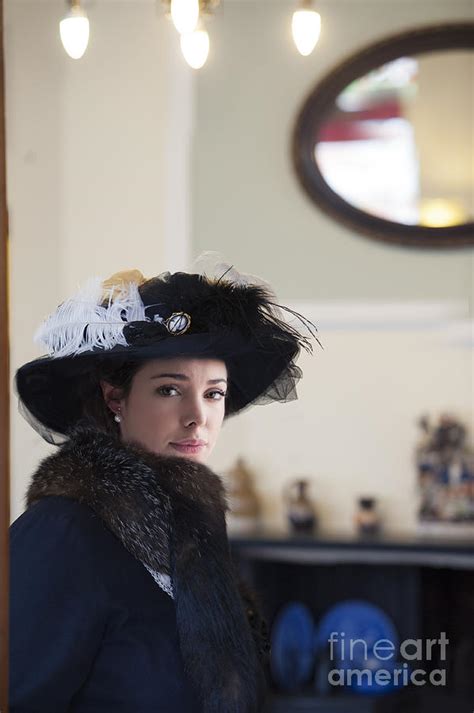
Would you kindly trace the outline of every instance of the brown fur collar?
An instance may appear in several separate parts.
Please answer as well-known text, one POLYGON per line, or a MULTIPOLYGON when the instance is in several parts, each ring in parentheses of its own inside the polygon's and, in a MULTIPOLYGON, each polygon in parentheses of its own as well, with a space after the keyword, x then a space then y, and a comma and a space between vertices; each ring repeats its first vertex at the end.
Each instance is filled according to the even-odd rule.
POLYGON ((257 655, 266 651, 264 638, 262 648, 262 620, 258 618, 258 627, 253 630, 246 615, 256 607, 249 591, 242 588, 230 557, 225 520, 226 503, 224 487, 219 477, 207 467, 189 459, 155 455, 135 445, 121 443, 109 435, 79 425, 57 452, 43 460, 33 477, 26 496, 27 508, 42 497, 53 495, 70 497, 90 506, 133 556, 153 569, 170 574, 173 587, 180 646, 186 670, 201 697, 205 713, 253 713, 259 709, 258 692, 262 672, 257 655))

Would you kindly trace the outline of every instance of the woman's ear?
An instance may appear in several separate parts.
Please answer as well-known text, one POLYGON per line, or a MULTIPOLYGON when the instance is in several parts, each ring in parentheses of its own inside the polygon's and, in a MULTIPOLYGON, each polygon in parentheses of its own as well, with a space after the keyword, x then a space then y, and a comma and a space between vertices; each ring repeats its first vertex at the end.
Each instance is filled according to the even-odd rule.
POLYGON ((100 385, 105 403, 112 412, 116 414, 119 409, 119 407, 122 396, 122 390, 118 387, 116 387, 104 380, 100 380, 100 385))

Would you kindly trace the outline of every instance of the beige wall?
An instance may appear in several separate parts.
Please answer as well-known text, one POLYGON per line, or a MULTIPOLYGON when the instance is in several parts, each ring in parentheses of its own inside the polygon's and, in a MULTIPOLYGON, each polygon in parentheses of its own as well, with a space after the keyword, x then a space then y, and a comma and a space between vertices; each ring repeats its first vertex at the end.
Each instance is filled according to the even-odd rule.
POLYGON ((305 355, 300 362, 305 373, 299 387, 299 400, 285 405, 277 404, 254 409, 227 423, 214 454, 215 467, 225 470, 233 456, 243 455, 255 475, 256 487, 262 501, 264 518, 267 523, 279 527, 285 525, 281 495, 285 484, 291 478, 302 477, 309 479, 322 525, 327 529, 351 531, 355 499, 366 494, 378 497, 387 527, 393 530, 410 531, 415 530, 417 493, 412 450, 419 436, 417 420, 423 412, 433 415, 447 409, 462 417, 473 430, 473 374, 472 351, 453 339, 448 329, 412 328, 401 325, 381 331, 364 327, 362 319, 360 327, 349 330, 328 326, 320 330, 324 351, 317 348, 313 357, 305 355))
POLYGON ((281 493, 287 479, 301 475, 310 479, 324 527, 350 530, 355 497, 364 493, 378 495, 388 528, 412 531, 416 525, 416 491, 412 452, 418 436, 417 419, 424 410, 434 415, 446 408, 468 421, 474 436, 473 351, 473 250, 450 252, 411 249, 375 243, 333 222, 313 205, 299 187, 290 162, 290 138, 296 115, 308 92, 330 68, 355 51, 384 36, 421 24, 473 17, 472 2, 353 0, 317 3, 323 20, 320 40, 311 57, 303 58, 295 51, 289 30, 293 2, 228 1, 212 22, 214 53, 205 72, 198 74, 196 97, 196 139, 193 146, 193 245, 196 251, 214 248, 243 270, 263 276, 274 285, 283 303, 302 302, 320 329, 325 352, 316 347, 313 359, 305 358, 299 403, 255 408, 227 424, 213 458, 217 467, 226 468, 232 456, 244 455, 255 472, 267 523, 284 524, 281 493))
MULTIPOLYGON (((189 236, 189 154, 193 96, 190 73, 180 60, 173 31, 152 2, 85 2, 92 26, 88 50, 80 62, 68 58, 59 41, 58 24, 66 9, 63 0, 9 0, 5 4, 8 206, 10 215, 11 261, 11 371, 42 352, 32 341, 34 330, 42 319, 93 273, 106 276, 124 268, 137 267, 148 276, 181 266, 187 259, 189 236)), ((38 458, 51 450, 17 414, 15 395, 12 399, 12 518, 21 513, 26 485, 38 458)))
MULTIPOLYGON (((91 44, 82 62, 69 61, 57 41, 57 25, 64 3, 54 0, 6 0, 6 35, 8 182, 12 248, 12 369, 39 353, 30 340, 37 323, 91 273, 108 274, 125 267, 136 267, 149 275, 187 265, 201 250, 219 250, 240 269, 270 279, 284 303, 300 307, 318 324, 325 349, 301 360, 305 373, 297 403, 256 408, 227 423, 210 465, 222 473, 242 454, 254 470, 268 524, 282 523, 281 490, 286 479, 302 475, 311 479, 323 526, 349 529, 355 496, 366 493, 379 496, 388 527, 409 530, 415 526, 415 483, 412 454, 417 435, 416 420, 422 412, 449 409, 474 422, 472 337, 468 321, 474 300, 472 251, 445 253, 380 245, 348 231, 321 214, 300 190, 291 170, 288 141, 297 109, 316 79, 347 54, 382 35, 423 22, 467 16, 471 2, 348 1, 318 3, 324 24, 320 42, 311 58, 301 58, 290 43, 289 24, 293 2, 226 0, 209 25, 212 52, 207 66, 195 75, 181 62, 174 33, 151 0, 85 2, 91 21, 91 44)), ((24 492, 35 464, 49 449, 18 415, 12 398, 12 519, 21 512, 24 492)))
POLYGON ((206 71, 197 76, 196 129, 193 170, 193 243, 196 249, 218 249, 255 274, 263 273, 284 297, 314 300, 353 299, 463 299, 472 279, 472 252, 417 251, 374 243, 335 223, 312 204, 295 179, 290 159, 290 137, 298 110, 312 87, 335 65, 365 45, 405 29, 446 20, 474 18, 474 4, 469 0, 340 0, 317 2, 322 18, 321 37, 312 55, 306 59, 295 52, 289 28, 294 1, 231 0, 215 17, 212 24, 214 52, 206 71))

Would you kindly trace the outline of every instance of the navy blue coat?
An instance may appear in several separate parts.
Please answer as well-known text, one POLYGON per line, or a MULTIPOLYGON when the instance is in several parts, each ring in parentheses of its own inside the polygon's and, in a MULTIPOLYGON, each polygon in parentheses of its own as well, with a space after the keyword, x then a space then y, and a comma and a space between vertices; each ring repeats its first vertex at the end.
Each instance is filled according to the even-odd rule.
POLYGON ((63 496, 50 496, 42 499, 22 514, 10 527, 10 713, 201 713, 202 708, 184 671, 178 641, 174 601, 156 583, 144 566, 132 556, 89 506, 63 496))

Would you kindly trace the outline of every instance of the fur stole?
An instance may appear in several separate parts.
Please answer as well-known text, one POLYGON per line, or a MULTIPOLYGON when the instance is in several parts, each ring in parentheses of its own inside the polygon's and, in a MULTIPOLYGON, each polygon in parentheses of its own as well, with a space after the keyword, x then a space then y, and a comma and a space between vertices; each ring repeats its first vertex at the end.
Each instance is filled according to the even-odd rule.
POLYGON ((252 593, 239 579, 231 559, 226 530, 225 512, 228 508, 221 479, 205 465, 183 458, 156 455, 134 444, 123 444, 112 436, 81 425, 70 432, 70 438, 56 452, 43 460, 33 477, 26 496, 27 508, 44 496, 59 495, 72 498, 91 507, 134 557, 151 568, 169 574, 172 582, 180 646, 185 669, 201 698, 205 713, 253 713, 259 709, 258 696, 259 677, 263 673, 258 660, 268 653, 265 624, 258 612, 258 607, 252 593))

